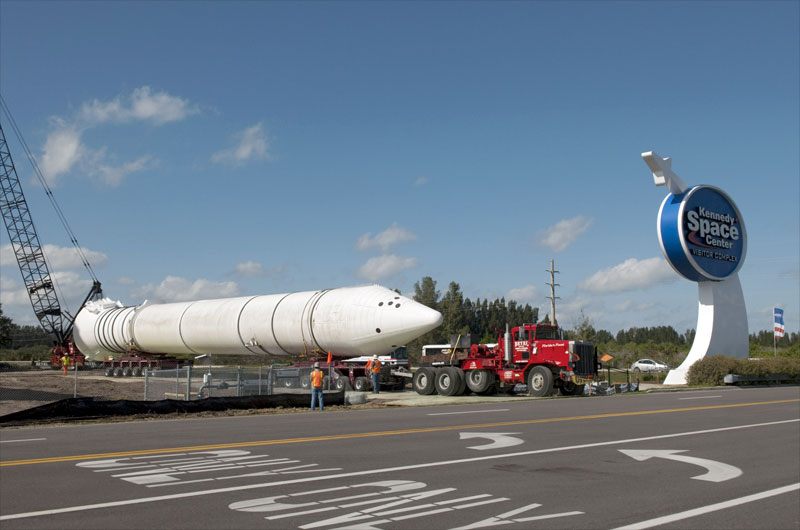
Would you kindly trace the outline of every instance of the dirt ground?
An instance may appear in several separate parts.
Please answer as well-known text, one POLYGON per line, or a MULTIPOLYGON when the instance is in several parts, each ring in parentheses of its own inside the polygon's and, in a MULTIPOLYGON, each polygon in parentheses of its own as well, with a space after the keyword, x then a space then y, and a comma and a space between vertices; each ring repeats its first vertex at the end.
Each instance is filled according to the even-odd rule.
MULTIPOLYGON (((17 371, 0 370, 0 416, 61 400, 74 397, 76 386, 75 371, 70 371, 64 376, 60 370, 44 369, 29 369, 17 371)), ((120 400, 144 400, 144 378, 122 378, 106 377, 101 370, 79 370, 77 380, 77 397, 92 397, 97 400, 109 401, 120 400)), ((304 409, 281 409, 270 409, 209 411, 192 414, 198 416, 247 415, 258 414, 296 412, 304 409)), ((381 405, 374 403, 367 403, 362 405, 348 405, 347 409, 360 408, 373 408, 381 405)), ((144 418, 137 416, 110 419, 107 421, 127 421, 144 418)), ((153 418, 174 418, 176 414, 154 415, 153 418)), ((340 406, 326 406, 326 410, 343 408, 340 406)), ((177 414, 182 417, 188 414, 177 414)))

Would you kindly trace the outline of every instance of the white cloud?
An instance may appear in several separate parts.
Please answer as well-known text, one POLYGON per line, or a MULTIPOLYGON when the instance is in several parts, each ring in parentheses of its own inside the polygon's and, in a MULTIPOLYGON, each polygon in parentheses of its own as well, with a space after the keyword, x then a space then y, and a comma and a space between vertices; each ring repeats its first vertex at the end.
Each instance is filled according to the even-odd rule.
POLYGON ((246 277, 252 277, 262 275, 264 272, 264 268, 262 264, 257 262, 251 261, 247 261, 236 265, 235 270, 236 274, 246 277))
POLYGON ((59 120, 59 128, 48 135, 43 150, 39 165, 41 172, 50 185, 55 185, 58 176, 71 170, 74 165, 80 161, 85 154, 85 149, 81 143, 81 133, 74 127, 65 125, 59 120))
POLYGON ((192 282, 180 277, 168 276, 157 286, 149 284, 131 292, 133 296, 143 298, 154 298, 167 302, 190 301, 195 300, 221 298, 237 296, 239 292, 239 286, 234 282, 216 282, 204 279, 199 279, 192 282))
POLYGON ((151 166, 151 157, 147 156, 143 156, 132 162, 128 162, 116 167, 109 165, 105 163, 105 155, 106 151, 103 147, 101 150, 93 152, 91 157, 87 157, 84 164, 86 173, 90 176, 95 178, 110 187, 117 187, 128 174, 150 168, 151 166))
POLYGON ((389 228, 377 234, 372 238, 369 232, 362 235, 357 239, 356 248, 359 250, 367 250, 374 247, 379 247, 384 253, 392 246, 399 243, 407 241, 415 240, 417 236, 401 227, 395 221, 389 228))
POLYGON ((188 100, 172 95, 162 91, 154 93, 148 85, 133 90, 130 96, 118 96, 109 102, 103 102, 96 99, 82 105, 79 116, 82 121, 90 125, 96 125, 109 122, 147 121, 157 125, 161 125, 170 122, 179 121, 191 115, 199 112, 198 108, 189 104, 188 100))
POLYGON ((655 257, 639 261, 633 257, 611 268, 600 270, 582 282, 579 287, 585 290, 598 293, 619 292, 629 290, 645 289, 657 283, 662 283, 676 280, 678 277, 663 258, 655 257))
POLYGON ((91 148, 82 142, 82 133, 107 123, 124 123, 139 121, 158 125, 181 120, 200 111, 186 100, 161 91, 155 93, 148 85, 133 90, 129 96, 118 96, 110 101, 93 100, 82 105, 78 113, 69 120, 58 117, 52 118, 52 128, 43 146, 39 166, 45 178, 51 186, 55 186, 60 175, 67 173, 77 166, 87 175, 108 186, 118 186, 128 174, 150 168, 155 163, 149 155, 140 156, 136 160, 117 164, 111 163, 115 156, 107 154, 107 147, 91 148))
POLYGON ((506 293, 505 298, 508 301, 513 300, 521 304, 532 304, 538 299, 538 291, 535 285, 528 285, 518 288, 512 288, 506 293))
POLYGON ((383 255, 371 258, 358 270, 358 276, 371 281, 377 281, 391 277, 405 270, 416 267, 418 263, 417 259, 413 258, 406 258, 395 255, 383 255))
MULTIPOLYGON (((45 244, 42 248, 44 253, 46 262, 50 271, 62 269, 79 269, 83 267, 83 262, 74 247, 65 247, 49 244, 45 244)), ((17 268, 18 266, 11 244, 5 244, 0 249, 0 266, 17 268)), ((106 254, 98 251, 93 251, 81 246, 81 249, 89 263, 93 265, 99 265, 107 262, 108 258, 106 254)))
POLYGON ((240 278, 269 277, 277 278, 285 275, 287 271, 287 265, 283 264, 270 268, 265 268, 262 263, 250 260, 248 261, 237 264, 231 274, 240 278))
POLYGON ((242 131, 236 135, 238 141, 237 145, 221 151, 214 153, 211 158, 212 162, 217 163, 227 163, 239 166, 252 159, 260 159, 269 158, 268 150, 269 146, 266 136, 262 129, 262 122, 259 123, 242 131))
POLYGON ((566 249, 570 245, 593 224, 594 219, 582 216, 578 216, 573 218, 561 220, 554 225, 538 233, 537 238, 540 244, 556 252, 560 252, 566 249))

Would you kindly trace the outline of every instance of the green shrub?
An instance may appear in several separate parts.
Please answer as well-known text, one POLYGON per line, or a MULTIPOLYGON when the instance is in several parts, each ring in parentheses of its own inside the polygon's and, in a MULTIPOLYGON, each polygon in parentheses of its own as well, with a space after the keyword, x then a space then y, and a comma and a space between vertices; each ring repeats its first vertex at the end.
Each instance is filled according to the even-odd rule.
POLYGON ((51 347, 44 345, 37 345, 33 346, 29 346, 17 349, 0 349, 0 359, 7 361, 43 360, 49 361, 51 347))
POLYGON ((693 385, 709 384, 714 385, 723 384, 724 376, 730 374, 760 376, 783 374, 793 377, 800 377, 800 359, 781 357, 770 357, 758 359, 742 359, 718 355, 702 358, 691 366, 688 373, 688 384, 693 385))

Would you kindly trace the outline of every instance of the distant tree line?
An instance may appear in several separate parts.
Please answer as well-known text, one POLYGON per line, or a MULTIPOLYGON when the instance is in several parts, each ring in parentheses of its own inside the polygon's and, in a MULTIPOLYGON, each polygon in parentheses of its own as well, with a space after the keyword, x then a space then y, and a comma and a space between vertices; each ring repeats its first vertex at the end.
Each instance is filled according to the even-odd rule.
MULTIPOLYGON (((762 330, 757 333, 750 333, 750 343, 758 346, 773 347, 774 333, 772 330, 762 330)), ((775 345, 780 348, 783 347, 789 347, 798 344, 798 339, 800 339, 800 334, 794 332, 785 334, 783 338, 779 338, 775 341, 775 345)))
POLYGON ((45 346, 48 348, 52 346, 54 339, 52 335, 46 332, 39 326, 34 326, 28 325, 20 326, 14 323, 10 318, 3 315, 2 307, 0 304, 0 349, 19 349, 40 346, 45 346))

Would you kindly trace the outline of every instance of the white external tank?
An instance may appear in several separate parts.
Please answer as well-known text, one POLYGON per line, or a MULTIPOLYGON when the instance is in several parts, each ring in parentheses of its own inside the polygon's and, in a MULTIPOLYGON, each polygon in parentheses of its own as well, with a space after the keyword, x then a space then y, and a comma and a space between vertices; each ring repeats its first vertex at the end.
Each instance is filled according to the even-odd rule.
POLYGON ((87 303, 74 320, 73 338, 80 351, 90 359, 98 360, 136 350, 147 353, 232 355, 251 354, 290 356, 316 351, 331 352, 333 356, 384 355, 440 325, 443 319, 441 313, 379 285, 302 292, 161 304, 143 304, 137 307, 125 307, 108 299, 87 303))

